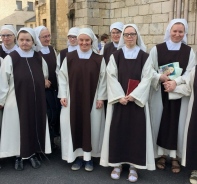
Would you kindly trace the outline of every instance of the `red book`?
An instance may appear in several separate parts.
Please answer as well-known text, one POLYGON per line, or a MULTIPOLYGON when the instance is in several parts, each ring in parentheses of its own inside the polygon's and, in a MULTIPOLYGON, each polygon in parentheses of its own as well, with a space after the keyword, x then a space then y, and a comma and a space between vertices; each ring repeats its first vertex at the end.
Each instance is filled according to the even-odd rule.
POLYGON ((137 80, 129 79, 128 84, 126 96, 127 96, 137 87, 140 82, 141 81, 137 80))

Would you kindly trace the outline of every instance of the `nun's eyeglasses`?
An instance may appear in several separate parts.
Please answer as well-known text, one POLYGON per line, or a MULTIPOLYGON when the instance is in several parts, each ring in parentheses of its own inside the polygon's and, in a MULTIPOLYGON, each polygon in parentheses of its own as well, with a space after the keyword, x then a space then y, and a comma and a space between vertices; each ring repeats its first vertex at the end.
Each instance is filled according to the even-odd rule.
POLYGON ((123 33, 123 36, 127 38, 130 36, 130 37, 134 37, 138 34, 136 33, 123 33))
POLYGON ((68 38, 71 39, 76 39, 77 37, 78 36, 73 36, 69 35, 68 38))
POLYGON ((5 37, 10 38, 11 38, 11 36, 15 35, 13 34, 1 34, 1 36, 0 34, 1 38, 7 38, 5 37))

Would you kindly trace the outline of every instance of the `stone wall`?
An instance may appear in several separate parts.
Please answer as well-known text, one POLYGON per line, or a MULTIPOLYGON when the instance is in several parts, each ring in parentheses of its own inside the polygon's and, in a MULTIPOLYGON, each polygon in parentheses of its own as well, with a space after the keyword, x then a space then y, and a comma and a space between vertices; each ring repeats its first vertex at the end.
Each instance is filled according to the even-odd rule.
POLYGON ((45 3, 42 2, 37 5, 36 8, 36 23, 38 26, 42 25, 46 26, 51 32, 51 24, 50 9, 50 0, 46 0, 45 3))
POLYGON ((69 23, 67 15, 68 13, 68 4, 67 0, 57 0, 56 3, 56 10, 57 8, 56 15, 56 22, 57 30, 56 28, 57 33, 56 42, 56 47, 57 51, 61 50, 67 47, 66 45, 67 39, 67 33, 69 29, 69 23))
POLYGON ((56 46, 56 34, 57 36, 56 32, 57 33, 56 29, 57 31, 56 26, 56 0, 50 0, 50 18, 51 30, 50 28, 52 37, 51 41, 51 45, 56 46))
POLYGON ((75 16, 76 20, 75 21, 76 26, 83 27, 91 27, 93 30, 95 34, 100 34, 98 35, 105 33, 109 33, 109 26, 111 23, 111 7, 109 1, 109 0, 92 1, 90 0, 76 0, 75 7, 75 16))
POLYGON ((29 23, 25 23, 25 27, 29 27, 34 28, 36 27, 36 22, 27 22, 29 23))
POLYGON ((96 34, 100 35, 104 33, 109 33, 109 27, 113 22, 120 21, 124 23, 124 24, 133 23, 137 25, 146 45, 147 45, 149 51, 156 43, 163 42, 163 39, 168 22, 173 18, 185 18, 188 20, 189 28, 188 40, 188 44, 195 48, 197 47, 196 26, 196 0, 96 0, 76 0, 75 7, 75 19, 76 26, 82 27, 87 26, 92 28, 96 34))
POLYGON ((58 52, 63 49, 66 48, 67 36, 68 28, 69 30, 68 24, 68 20, 67 16, 68 10, 68 0, 46 0, 43 2, 39 2, 39 3, 36 7, 36 21, 38 26, 41 25, 42 25, 46 26, 50 31, 52 36, 51 43, 51 44, 57 51, 58 52), (43 24, 43 20, 46 20, 46 24, 45 25, 43 24))

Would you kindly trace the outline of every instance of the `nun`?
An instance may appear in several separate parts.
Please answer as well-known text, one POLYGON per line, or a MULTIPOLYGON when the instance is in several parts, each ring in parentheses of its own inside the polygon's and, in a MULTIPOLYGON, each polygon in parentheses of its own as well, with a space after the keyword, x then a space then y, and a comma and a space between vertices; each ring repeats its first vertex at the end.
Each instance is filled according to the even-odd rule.
POLYGON ((16 40, 17 32, 15 28, 11 25, 3 25, 0 30, 0 35, 2 40, 2 44, 0 46, 0 57, 4 58, 10 53, 15 50, 18 46, 16 44, 16 40))
MULTIPOLYGON (((117 50, 118 45, 124 24, 121 22, 116 22, 112 24, 111 23, 110 30, 111 38, 111 42, 110 42, 106 44, 105 45, 100 51, 100 55, 104 55, 103 56, 105 60, 106 64, 106 67, 108 63, 110 58, 110 55, 117 50)), ((107 101, 108 100, 104 101, 104 105, 105 113, 106 114, 107 105, 107 101)))
POLYGON ((100 157, 101 148, 104 129, 105 118, 104 115, 103 100, 106 100, 107 96, 106 91, 106 77, 105 79, 106 68, 105 61, 102 56, 98 54, 98 41, 93 31, 89 28, 81 28, 77 37, 79 47, 75 51, 69 52, 64 60, 58 76, 59 86, 59 91, 58 96, 61 100, 62 107, 60 119, 61 129, 61 137, 62 159, 67 161, 69 163, 74 162, 71 168, 73 170, 79 170, 85 163, 85 171, 93 171, 93 164, 92 157, 100 157))
POLYGON ((129 164, 129 171, 128 180, 135 183, 138 179, 137 169, 142 169, 155 170, 155 163, 154 159, 151 127, 149 113, 148 99, 152 76, 151 67, 151 63, 147 62, 148 55, 146 52, 146 47, 135 24, 126 24, 123 28, 118 47, 118 50, 111 55, 107 68, 107 82, 108 102, 106 119, 104 137, 101 154, 100 165, 106 167, 110 166, 114 168, 111 174, 111 179, 119 179, 122 171, 122 164, 129 164), (138 81, 138 85, 133 85, 128 81, 138 81), (134 90, 127 90, 132 88, 134 90))
POLYGON ((46 99, 47 109, 47 113, 49 125, 50 136, 52 149, 56 149, 58 147, 57 146, 54 141, 54 138, 59 136, 60 132, 60 115, 61 105, 59 99, 57 98, 58 90, 58 86, 56 73, 57 63, 56 51, 55 50, 50 44, 51 39, 51 35, 48 29, 44 26, 39 26, 34 29, 35 31, 38 44, 39 47, 40 45, 39 51, 40 49, 39 54, 43 57, 47 64, 49 73, 48 79, 44 82, 46 82, 45 87, 46 99))
POLYGON ((70 52, 71 52, 77 49, 78 47, 78 45, 77 36, 80 29, 81 28, 75 27, 71 27, 73 28, 70 28, 68 33, 67 36, 68 39, 67 44, 67 48, 60 51, 60 53, 58 55, 57 60, 58 72, 62 64, 64 59, 65 59, 67 53, 70 52))
POLYGON ((0 152, 0 158, 16 156, 15 165, 15 169, 19 171, 24 169, 23 162, 24 159, 29 159, 32 167, 36 169, 40 167, 41 164, 36 155, 36 153, 51 153, 51 147, 50 142, 46 108, 45 91, 45 80, 48 76, 48 69, 45 61, 35 50, 36 38, 34 30, 30 28, 21 28, 17 35, 18 48, 7 56, 2 63, 0 70, 0 81, 1 85, 0 92, 0 107, 4 107, 4 113, 2 121, 0 152))
POLYGON ((183 157, 182 156, 183 142, 183 137, 185 125, 188 103, 189 97, 184 97, 180 99, 172 100, 169 99, 169 92, 173 91, 176 87, 178 85, 185 83, 185 80, 188 74, 196 63, 195 60, 195 54, 192 48, 187 45, 187 41, 188 25, 186 19, 172 19, 167 27, 164 39, 164 42, 155 46, 151 49, 148 61, 152 62, 152 65, 154 69, 153 73, 154 72, 152 81, 149 101, 150 105, 150 111, 152 127, 155 155, 156 158, 159 157, 156 164, 157 168, 161 169, 161 170, 165 169, 166 158, 168 155, 171 159, 171 163, 172 165, 171 169, 173 173, 179 173, 181 168, 180 167, 179 158, 183 157), (183 69, 181 76, 178 77, 171 81, 168 74, 162 74, 158 73, 159 67, 173 62, 178 62, 181 69, 183 69))
MULTIPOLYGON (((196 120, 197 106, 196 108, 197 101, 196 103, 197 97, 196 91, 197 85, 196 87, 197 81, 197 76, 196 67, 195 65, 188 76, 187 74, 186 83, 184 84, 177 85, 175 89, 171 92, 169 92, 169 99, 173 100, 175 99, 179 99, 185 96, 189 96, 190 97, 189 102, 187 113, 186 121, 185 124, 185 128, 183 138, 182 160, 181 164, 189 169, 192 170, 191 175, 189 179, 191 184, 196 184, 197 182, 197 161, 196 157, 197 153, 197 142, 195 138, 196 137, 197 127, 197 118, 196 120)), ((167 92, 170 89, 166 89, 167 92)))
MULTIPOLYGON (((17 32, 13 26, 11 25, 3 25, 0 30, 0 35, 2 40, 2 44, 0 46, 0 66, 1 68, 1 63, 6 56, 13 51, 18 47, 16 44, 16 38, 17 32)), ((3 108, 4 107, 0 108, 0 129, 1 127, 3 111, 3 108)))
POLYGON ((107 66, 107 64, 108 64, 110 56, 113 52, 117 50, 118 45, 124 24, 121 22, 116 22, 112 24, 111 23, 110 30, 111 38, 111 42, 108 43, 101 49, 100 54, 103 55, 107 66))
MULTIPOLYGON (((189 179, 191 184, 196 184, 197 182, 197 157, 196 159, 197 151, 197 142, 195 138, 196 137, 197 127, 197 120, 196 116, 197 112, 197 93, 196 95, 197 88, 196 83, 197 85, 197 74, 196 65, 192 70, 190 74, 189 80, 185 83, 187 83, 187 87, 186 89, 184 85, 181 90, 177 89, 178 94, 181 91, 186 91, 187 88, 188 89, 187 92, 190 96, 191 94, 190 98, 188 108, 186 121, 183 139, 184 137, 183 145, 182 164, 184 166, 188 169, 192 170, 191 174, 189 179)), ((185 95, 187 94, 182 93, 185 95)))

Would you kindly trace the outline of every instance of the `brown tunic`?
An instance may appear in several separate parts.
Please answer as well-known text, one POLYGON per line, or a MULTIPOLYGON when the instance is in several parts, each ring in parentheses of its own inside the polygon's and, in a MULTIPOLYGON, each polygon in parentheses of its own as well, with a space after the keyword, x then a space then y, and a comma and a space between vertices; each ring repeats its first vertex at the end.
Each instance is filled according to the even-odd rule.
POLYGON ((52 46, 48 46, 50 51, 50 53, 48 54, 42 54, 42 52, 39 52, 39 53, 45 60, 48 66, 49 73, 49 77, 48 79, 51 83, 50 89, 51 88, 57 90, 58 86, 57 88, 57 84, 56 71, 55 73, 56 69, 56 56, 54 50, 52 46))
POLYGON ((56 55, 52 46, 48 46, 50 51, 50 53, 48 54, 42 54, 42 52, 39 52, 39 53, 45 60, 47 64, 49 73, 49 78, 48 78, 51 83, 51 84, 50 88, 45 88, 46 101, 47 107, 47 113, 49 126, 49 130, 50 134, 51 144, 54 144, 54 137, 58 135, 59 135, 60 120, 60 116, 61 106, 60 101, 57 97, 58 91, 57 79, 56 74, 56 65, 57 67, 56 60, 56 55))
POLYGON ((64 59, 65 59, 66 56, 68 52, 68 48, 61 50, 60 53, 60 68, 62 64, 64 59))
POLYGON ((46 121, 46 113, 45 90, 45 86, 43 73, 42 68, 42 59, 37 52, 34 52, 34 56, 31 58, 21 58, 19 54, 14 50, 10 55, 12 59, 13 65, 14 84, 15 88, 16 100, 18 108, 20 124, 20 157, 28 157, 37 152, 44 151, 45 149, 45 143, 46 121))
POLYGON ((6 54, 4 50, 3 51, 1 44, 0 46, 0 57, 2 57, 3 59, 7 56, 7 52, 6 54))
POLYGON ((93 52, 90 59, 80 59, 76 50, 67 54, 68 78, 69 76, 70 99, 70 118, 71 130, 73 146, 73 150, 76 150, 78 148, 82 148, 86 152, 91 152, 92 148, 91 143, 91 126, 90 115, 97 87, 99 78, 102 56, 98 55, 93 52))
MULTIPOLYGON (((112 163, 128 162, 144 166, 146 165, 146 125, 145 110, 137 105, 133 102, 129 102, 126 106, 119 103, 114 104, 114 108, 110 130, 109 147, 109 162, 112 163)), ((118 71, 118 80, 122 87, 126 95, 128 80, 132 79, 141 81, 141 75, 142 69, 149 55, 141 50, 140 50, 136 59, 125 59, 122 49, 120 49, 113 54, 117 65, 118 71)))
POLYGON ((197 152, 197 142, 196 138, 197 128, 197 94, 197 67, 195 70, 195 74, 193 87, 194 93, 194 98, 192 110, 189 124, 187 138, 186 156, 186 167, 188 167, 188 169, 195 170, 197 170, 197 156, 196 158, 197 152))
MULTIPOLYGON (((160 125, 158 136, 157 143, 160 147, 170 150, 177 150, 178 125, 181 103, 181 99, 175 100, 168 100, 168 93, 164 92, 164 88, 162 84, 161 86, 161 90, 163 106, 163 110, 160 125)), ((158 59, 158 66, 161 66, 170 63, 175 62, 179 62, 180 68, 184 68, 183 69, 182 75, 184 73, 188 64, 191 47, 188 46, 184 44, 182 44, 180 50, 168 50, 166 43, 163 43, 156 46, 157 47, 158 59)))
POLYGON ((111 43, 107 43, 104 47, 104 51, 103 55, 106 63, 106 67, 109 61, 109 59, 112 53, 118 50, 117 49, 116 46, 115 48, 113 42, 109 42, 111 43))

